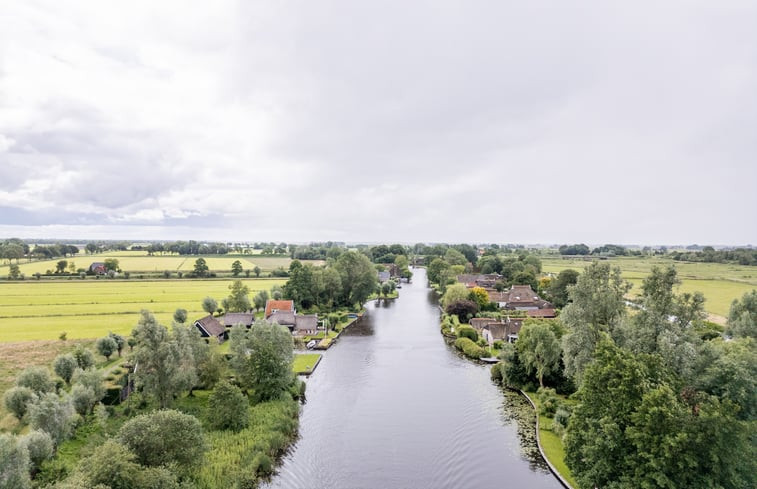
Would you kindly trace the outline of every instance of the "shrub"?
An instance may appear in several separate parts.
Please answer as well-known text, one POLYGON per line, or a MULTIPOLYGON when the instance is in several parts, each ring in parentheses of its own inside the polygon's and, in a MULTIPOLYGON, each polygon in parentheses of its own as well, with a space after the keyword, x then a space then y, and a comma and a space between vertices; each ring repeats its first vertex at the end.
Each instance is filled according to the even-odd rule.
POLYGON ((96 344, 96 348, 98 352, 108 360, 113 353, 117 351, 118 345, 114 338, 108 336, 97 339, 96 344))
POLYGON ((504 346, 504 342, 501 340, 497 340, 493 342, 493 348, 494 348, 498 350, 502 350, 504 346))
POLYGON ((542 388, 540 387, 537 392, 537 398, 540 403, 540 414, 549 417, 553 417, 557 409, 560 404, 560 400, 557 396, 555 390, 551 388, 542 388))
POLYGON ((194 417, 175 410, 160 410, 137 416, 126 422, 119 431, 118 439, 135 453, 140 464, 155 467, 174 463, 187 469, 201 459, 206 447, 200 422, 194 417))
POLYGON ((208 398, 208 420, 211 426, 215 429, 238 431, 246 427, 249 423, 249 403, 247 398, 238 387, 232 385, 226 381, 222 381, 217 385, 208 398))
POLYGON ((89 350, 85 348, 80 345, 79 344, 73 352, 73 355, 76 360, 78 365, 80 369, 85 370, 93 366, 95 362, 93 353, 89 350))
POLYGON ((48 393, 42 396, 37 402, 33 403, 29 406, 28 414, 31 427, 37 429, 47 432, 51 437, 56 446, 66 439, 69 435, 73 426, 76 415, 69 399, 60 399, 56 394, 48 393))
POLYGON ((70 384, 73 375, 78 365, 75 357, 71 353, 59 355, 54 359, 53 367, 56 374, 64 380, 66 384, 70 384))
POLYGON ((27 387, 13 387, 5 392, 4 397, 4 402, 5 406, 17 419, 21 420, 27 412, 29 406, 37 397, 33 390, 27 387))
POLYGON ((26 489, 31 487, 28 468, 29 462, 29 456, 26 449, 14 436, 0 433, 0 487, 5 488, 22 489, 26 489))
POLYGON ((26 448, 28 452, 30 461, 32 468, 32 472, 36 473, 44 462, 52 457, 54 449, 53 441, 49 434, 43 431, 32 431, 20 439, 20 444, 26 448))
POLYGON ((457 330, 457 336, 460 338, 467 338, 475 342, 478 340, 478 333, 473 327, 469 326, 460 326, 457 330))
POLYGON ((89 413, 90 409, 95 405, 95 394, 92 388, 79 384, 77 384, 72 388, 71 395, 73 406, 77 413, 83 416, 89 413))
POLYGON ((20 373, 16 380, 16 385, 19 387, 27 387, 33 391, 38 395, 54 390, 54 383, 51 378, 49 370, 44 367, 29 367, 20 373))
POLYGON ((467 356, 474 359, 480 359, 481 357, 485 357, 488 353, 486 350, 480 347, 474 342, 470 339, 465 337, 460 337, 455 342, 455 347, 463 352, 467 356))
POLYGON ((564 405, 560 405, 555 412, 554 417, 553 429, 558 435, 563 433, 567 427, 571 414, 571 412, 564 405))

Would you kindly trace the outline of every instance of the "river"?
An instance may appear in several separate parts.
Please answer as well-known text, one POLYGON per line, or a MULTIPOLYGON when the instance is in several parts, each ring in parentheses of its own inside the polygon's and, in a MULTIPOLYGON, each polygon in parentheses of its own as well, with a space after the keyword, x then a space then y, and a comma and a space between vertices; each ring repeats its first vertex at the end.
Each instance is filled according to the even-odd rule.
POLYGON ((515 393, 504 393, 489 380, 489 369, 462 358, 446 344, 439 332, 439 312, 434 296, 426 286, 425 269, 414 269, 413 284, 403 284, 399 300, 368 304, 364 318, 340 336, 337 344, 327 351, 317 369, 307 382, 307 400, 301 413, 299 438, 284 459, 268 488, 348 489, 539 488, 557 489, 562 487, 547 469, 535 446, 533 415, 525 401, 515 393))

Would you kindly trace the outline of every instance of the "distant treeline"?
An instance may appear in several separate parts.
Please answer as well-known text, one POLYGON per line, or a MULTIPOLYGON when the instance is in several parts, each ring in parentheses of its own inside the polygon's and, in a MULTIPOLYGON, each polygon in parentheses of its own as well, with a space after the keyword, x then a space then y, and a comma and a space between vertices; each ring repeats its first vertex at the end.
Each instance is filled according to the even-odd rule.
POLYGON ((728 263, 744 265, 757 265, 757 249, 748 248, 729 250, 715 250, 713 247, 705 246, 702 251, 690 252, 683 252, 675 251, 670 253, 671 259, 679 261, 719 263, 728 263))

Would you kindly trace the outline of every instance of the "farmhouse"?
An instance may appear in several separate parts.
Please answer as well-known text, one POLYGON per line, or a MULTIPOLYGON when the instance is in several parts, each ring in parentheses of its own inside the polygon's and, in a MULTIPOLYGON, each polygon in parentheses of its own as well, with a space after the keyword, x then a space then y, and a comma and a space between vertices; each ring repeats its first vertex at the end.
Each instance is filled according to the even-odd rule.
POLYGON ((502 280, 504 276, 494 273, 496 274, 463 274, 457 276, 457 282, 465 284, 467 288, 480 287, 487 289, 494 289, 497 282, 502 280))
POLYGON ((279 311, 290 311, 295 314, 294 302, 291 300, 276 300, 270 299, 266 301, 265 312, 265 319, 269 319, 272 314, 279 311))
POLYGON ((254 322, 254 313, 227 313, 222 319, 225 327, 229 328, 237 324, 242 324, 249 329, 254 322))
POLYGON ((222 324, 211 315, 205 317, 195 321, 194 326, 200 331, 202 338, 215 338, 220 343, 224 342, 228 337, 227 331, 223 324, 222 324))
POLYGON ((89 266, 89 271, 93 273, 98 275, 102 275, 106 273, 105 263, 101 262, 94 262, 89 266))
POLYGON ((489 318, 471 318, 470 325, 479 332, 482 337, 486 338, 490 344, 497 340, 504 340, 512 343, 518 338, 518 334, 523 324, 524 318, 511 318, 509 316, 500 321, 489 318))
POLYGON ((304 335, 316 333, 318 322, 317 314, 309 315, 296 314, 292 311, 277 311, 268 318, 268 321, 273 322, 286 327, 294 334, 299 334, 304 335))
POLYGON ((504 308, 512 310, 531 310, 553 308, 552 304, 544 300, 539 298, 537 294, 533 291, 530 285, 513 285, 509 291, 503 296, 504 300, 504 308))

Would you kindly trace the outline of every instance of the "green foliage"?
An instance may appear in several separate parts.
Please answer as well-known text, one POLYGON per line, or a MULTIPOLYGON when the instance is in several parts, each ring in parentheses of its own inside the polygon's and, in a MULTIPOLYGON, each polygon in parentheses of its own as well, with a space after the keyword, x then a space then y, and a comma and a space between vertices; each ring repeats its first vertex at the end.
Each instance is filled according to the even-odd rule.
POLYGON ((371 294, 375 291, 378 282, 377 275, 369 259, 363 254, 351 251, 348 251, 341 254, 334 264, 334 268, 338 273, 341 284, 341 292, 338 302, 340 305, 349 306, 362 305, 371 294))
POLYGON ((252 307, 249 297, 249 288, 240 280, 235 280, 229 287, 231 292, 225 302, 225 308, 227 312, 242 312, 250 310, 252 307))
POLYGON ((171 464, 176 464, 179 468, 187 469, 201 459, 206 449, 201 423, 195 417, 173 410, 160 410, 134 417, 125 423, 118 432, 118 440, 131 450, 136 456, 136 460, 143 465, 155 467, 171 464))
POLYGON ((37 402, 30 404, 27 414, 30 426, 34 429, 45 431, 50 435, 56 447, 69 436, 73 427, 76 414, 69 399, 61 399, 56 394, 50 393, 42 395, 37 402))
POLYGON ((474 316, 478 311, 478 305, 474 301, 468 300, 458 300, 451 303, 445 308, 445 312, 450 315, 454 315, 466 320, 467 320, 474 316))
POLYGON ((32 390, 35 394, 39 395, 54 390, 55 385, 50 376, 50 371, 45 367, 35 366, 24 369, 16 378, 16 386, 21 387, 27 387, 32 390))
POLYGON ((77 384, 85 387, 91 390, 94 398, 93 404, 101 400, 105 394, 105 388, 103 384, 103 377, 102 372, 92 369, 83 371, 79 370, 76 371, 73 377, 74 384, 77 384))
POLYGON ((459 338, 468 338, 474 342, 478 341, 479 336, 477 331, 473 327, 469 326, 461 326, 457 328, 456 333, 459 338))
POLYGON ((239 276, 243 271, 243 267, 241 261, 237 260, 235 260, 232 264, 231 268, 232 274, 235 277, 239 276))
POLYGON ((90 388, 82 385, 74 385, 71 391, 71 400, 74 408, 77 413, 83 416, 89 413, 96 402, 94 391, 90 388))
POLYGON ((102 338, 98 338, 95 345, 97 350, 99 354, 103 355, 108 361, 111 355, 117 350, 118 346, 115 340, 111 336, 107 336, 102 338))
POLYGON ((429 281, 440 285, 443 293, 446 288, 447 282, 452 278, 449 263, 440 258, 434 258, 427 268, 427 277, 429 281))
POLYGON ((757 340, 757 290, 753 290, 747 293, 739 300, 734 300, 731 306, 728 318, 726 333, 734 337, 750 337, 757 340))
POLYGON ((29 462, 29 454, 25 446, 19 442, 14 436, 6 434, 0 433, 0 489, 27 489, 31 487, 31 483, 28 470, 29 462))
POLYGON ((567 269, 561 271, 557 276, 550 284, 547 290, 547 294, 549 299, 556 307, 561 308, 567 305, 569 298, 568 287, 576 284, 580 273, 572 269, 567 269))
POLYGON ((698 389, 716 396, 720 399, 733 402, 740 407, 738 417, 744 420, 757 421, 757 342, 748 338, 727 342, 719 340, 706 343, 702 346, 699 353, 698 364, 696 368, 697 374, 694 384, 698 389))
POLYGON ((537 392, 537 397, 539 401, 539 414, 550 418, 554 416, 560 404, 559 398, 556 394, 555 389, 540 387, 537 392))
POLYGON ((529 372, 535 372, 539 380, 540 387, 544 387, 544 376, 559 369, 561 351, 560 344, 550 325, 544 322, 537 322, 535 323, 527 323, 521 328, 516 346, 524 365, 529 372))
POLYGON ((202 309, 209 314, 212 315, 214 314, 218 307, 217 301, 211 297, 205 297, 202 302, 202 309))
POLYGON ((108 337, 112 338, 116 344, 116 350, 120 358, 123 349, 126 344, 126 339, 122 335, 114 333, 109 331, 108 333, 108 337))
POLYGON ((479 359, 488 355, 488 353, 486 349, 479 346, 473 341, 466 337, 460 337, 455 342, 455 347, 459 350, 463 352, 467 357, 474 359, 479 359))
POLYGON ((186 322, 188 315, 187 310, 182 308, 177 308, 173 316, 174 321, 180 324, 184 324, 186 322))
POLYGON ((253 389, 253 399, 260 401, 275 399, 287 389, 292 380, 293 344, 291 334, 287 328, 264 321, 257 321, 250 330, 238 325, 232 328, 230 335, 230 349, 233 355, 231 364, 237 375, 239 381, 245 388, 253 389))
POLYGON ((475 287, 470 290, 470 294, 468 298, 473 301, 478 305, 479 309, 485 309, 488 305, 490 301, 489 296, 487 292, 484 288, 480 287, 475 287))
POLYGON ((238 387, 232 385, 226 381, 222 381, 215 388, 208 399, 208 411, 207 416, 209 424, 215 429, 238 431, 247 427, 249 423, 248 400, 238 387))
POLYGON ((26 413, 31 402, 36 401, 37 396, 33 390, 27 387, 12 387, 5 392, 4 397, 4 404, 7 410, 11 412, 18 420, 22 419, 26 413))
POLYGON ((77 346, 72 353, 77 362, 79 368, 83 370, 89 369, 94 365, 95 361, 93 353, 88 349, 85 348, 81 345, 77 345, 77 346))
POLYGON ((44 462, 52 457, 54 452, 54 446, 53 441, 49 434, 43 431, 30 431, 19 440, 20 444, 25 447, 28 453, 32 472, 36 473, 44 462))
POLYGON ((205 277, 209 275, 209 268, 205 259, 201 257, 195 261, 193 270, 193 274, 198 277, 205 277))

